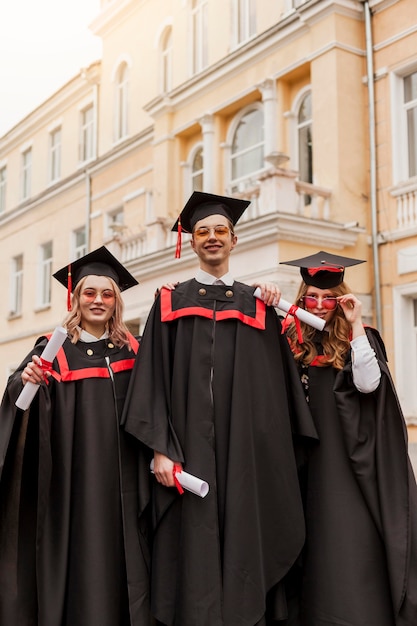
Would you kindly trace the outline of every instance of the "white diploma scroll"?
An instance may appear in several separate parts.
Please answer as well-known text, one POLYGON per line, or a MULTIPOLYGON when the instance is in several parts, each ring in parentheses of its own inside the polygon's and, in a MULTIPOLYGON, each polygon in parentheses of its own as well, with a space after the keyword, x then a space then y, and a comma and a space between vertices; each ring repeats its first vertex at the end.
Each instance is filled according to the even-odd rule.
MULTIPOLYGON (((183 488, 188 491, 203 498, 208 494, 209 490, 209 484, 197 477, 182 470, 181 472, 177 472, 175 475, 178 481, 183 488)), ((154 463, 153 458, 150 465, 151 472, 153 473, 154 463)))
MULTIPOLYGON (((67 336, 67 331, 61 326, 55 327, 55 329, 51 337, 40 356, 45 362, 52 362, 67 336)), ((28 381, 24 386, 20 394, 15 403, 18 408, 24 410, 28 409, 39 388, 40 385, 28 381)))
MULTIPOLYGON (((295 314, 300 320, 321 331, 324 329, 325 324, 325 320, 297 306, 295 314)), ((276 308, 278 308, 283 311, 287 313, 293 305, 287 301, 282 298, 281 297, 276 308)), ((261 290, 258 286, 254 292, 254 296, 260 299, 261 297, 261 290)))

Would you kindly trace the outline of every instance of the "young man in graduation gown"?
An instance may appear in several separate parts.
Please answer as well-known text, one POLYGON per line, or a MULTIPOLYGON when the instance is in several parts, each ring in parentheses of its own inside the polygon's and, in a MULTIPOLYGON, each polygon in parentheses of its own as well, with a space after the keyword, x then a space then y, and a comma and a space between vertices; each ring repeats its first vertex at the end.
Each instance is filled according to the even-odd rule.
POLYGON ((293 443, 301 435, 314 438, 315 433, 287 343, 281 335, 281 325, 274 308, 253 296, 254 289, 233 279, 229 272, 229 257, 237 242, 234 226, 249 202, 194 191, 173 229, 192 233, 191 245, 199 259, 200 267, 195 278, 179 284, 173 291, 163 287, 154 304, 144 331, 138 360, 133 371, 125 406, 125 428, 154 451, 154 472, 153 513, 154 533, 151 575, 151 610, 158 623, 168 626, 247 626, 275 624, 286 618, 287 610, 282 580, 301 550, 304 540, 304 523, 293 443), (204 499, 186 491, 182 496, 176 486, 176 471, 181 469, 209 482, 209 493, 204 499))
POLYGON ((68 335, 52 363, 41 362, 40 357, 47 343, 48 337, 40 337, 32 351, 9 379, 0 410, 0 573, 0 623, 4 626, 149 626, 148 571, 143 510, 140 497, 148 487, 148 464, 140 470, 139 442, 121 429, 120 424, 125 395, 138 348, 138 340, 130 334, 122 320, 123 305, 120 292, 138 283, 106 248, 102 247, 77 260, 54 275, 68 290, 70 310, 64 323, 68 335), (28 410, 19 409, 14 405, 24 385, 30 382, 41 385, 28 410))

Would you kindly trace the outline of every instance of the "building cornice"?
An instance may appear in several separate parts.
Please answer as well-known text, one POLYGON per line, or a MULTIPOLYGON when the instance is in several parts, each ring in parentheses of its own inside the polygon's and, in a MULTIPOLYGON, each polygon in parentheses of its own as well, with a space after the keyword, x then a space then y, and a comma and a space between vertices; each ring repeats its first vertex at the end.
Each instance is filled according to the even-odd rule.
MULTIPOLYGON (((151 143, 153 136, 153 129, 149 128, 120 144, 105 154, 87 164, 82 166, 76 171, 69 176, 55 184, 46 188, 34 197, 19 204, 12 209, 0 214, 0 227, 5 225, 16 219, 21 217, 26 213, 35 209, 41 205, 71 188, 78 185, 85 180, 86 176, 91 176, 101 172, 123 157, 137 150, 137 148, 145 143, 151 143)), ((151 170, 153 166, 151 164, 146 171, 151 170)), ((137 178, 140 172, 137 172, 133 178, 137 178)), ((120 183, 121 186, 125 181, 120 183)))
POLYGON ((417 24, 413 24, 408 28, 403 30, 397 33, 393 36, 378 43, 374 44, 373 49, 376 52, 381 50, 392 45, 392 44, 402 40, 409 36, 414 35, 417 31, 417 24))
MULTIPOLYGON (((401 1, 399 0, 369 0, 369 6, 371 10, 374 15, 387 9, 394 5, 399 3, 401 1)), ((360 2, 364 3, 364 0, 360 0, 360 2)))

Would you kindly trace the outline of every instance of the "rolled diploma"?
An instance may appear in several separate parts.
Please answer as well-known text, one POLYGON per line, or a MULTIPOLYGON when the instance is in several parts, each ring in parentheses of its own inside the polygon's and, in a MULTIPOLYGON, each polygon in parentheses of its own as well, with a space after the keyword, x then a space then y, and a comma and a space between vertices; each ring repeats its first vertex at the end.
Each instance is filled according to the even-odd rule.
MULTIPOLYGON (((67 331, 61 326, 55 327, 55 329, 51 337, 40 356, 44 360, 48 362, 52 362, 67 336, 67 331)), ((29 381, 24 386, 20 394, 15 403, 18 408, 24 410, 28 409, 39 388, 40 385, 29 381)))
MULTIPOLYGON (((304 309, 298 307, 295 312, 295 315, 302 321, 308 324, 321 331, 322 331, 325 325, 325 320, 309 312, 304 309)), ((281 297, 276 308, 288 313, 288 312, 293 305, 287 301, 282 298, 281 297)), ((261 290, 258 286, 254 292, 254 296, 260 299, 261 297, 261 290)))
MULTIPOLYGON (((176 473, 176 477, 181 486, 188 491, 203 498, 208 494, 209 490, 209 484, 197 477, 182 470, 182 471, 176 473)), ((154 463, 153 458, 150 465, 151 472, 153 473, 154 463)))

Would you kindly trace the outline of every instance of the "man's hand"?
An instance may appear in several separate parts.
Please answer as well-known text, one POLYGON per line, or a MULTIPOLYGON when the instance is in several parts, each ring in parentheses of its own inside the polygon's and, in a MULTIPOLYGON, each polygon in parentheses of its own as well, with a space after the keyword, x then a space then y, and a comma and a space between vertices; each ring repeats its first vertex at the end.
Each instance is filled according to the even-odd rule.
POLYGON ((174 467, 175 465, 182 468, 181 464, 175 463, 170 459, 166 456, 160 452, 154 451, 154 474, 158 482, 163 485, 167 487, 175 487, 174 476, 174 467))
POLYGON ((277 285, 273 283, 256 283, 252 286, 261 290, 261 298, 266 305, 271 306, 277 306, 279 301, 281 297, 281 292, 277 285))

